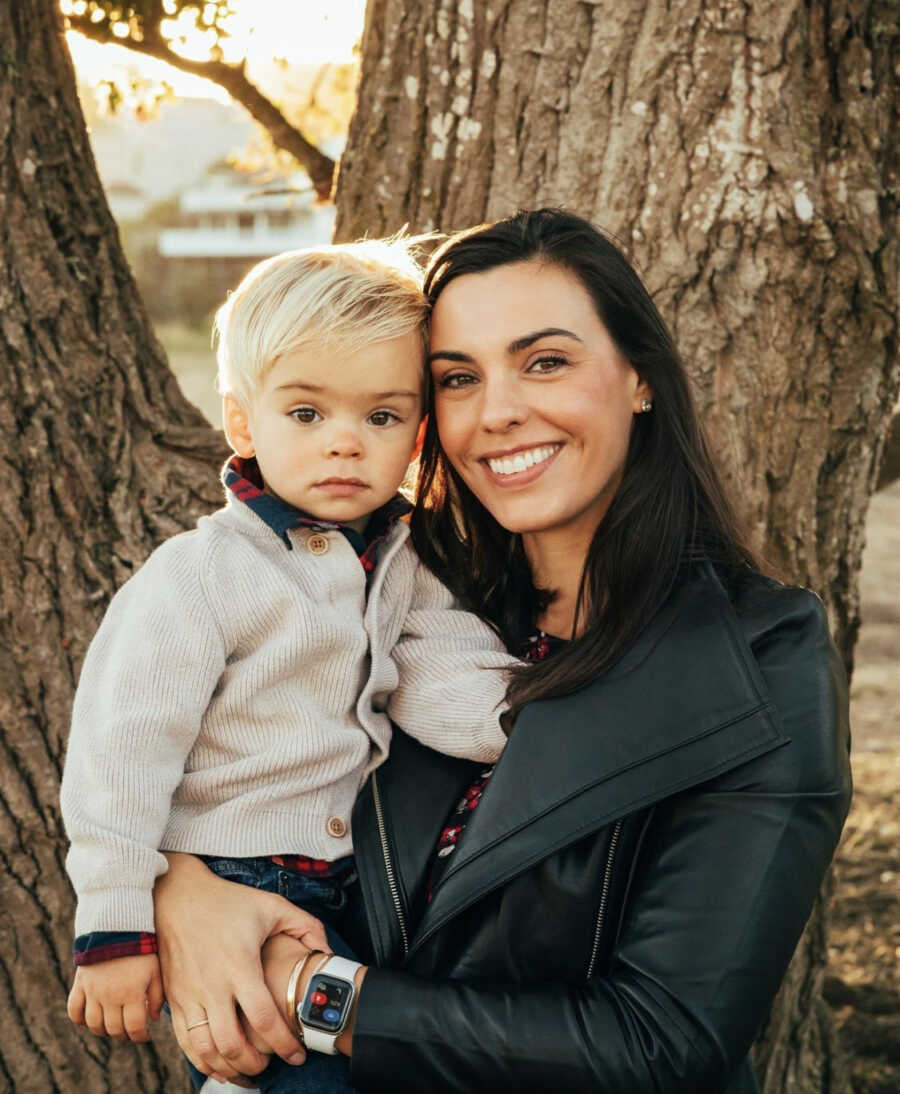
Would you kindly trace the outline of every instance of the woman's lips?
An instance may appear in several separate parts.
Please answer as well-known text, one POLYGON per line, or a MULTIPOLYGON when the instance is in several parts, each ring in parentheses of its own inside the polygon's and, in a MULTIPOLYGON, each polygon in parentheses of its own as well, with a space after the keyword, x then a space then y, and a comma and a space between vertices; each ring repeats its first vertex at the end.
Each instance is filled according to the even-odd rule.
POLYGON ((563 446, 560 442, 520 449, 509 454, 481 458, 479 462, 483 465, 490 480, 502 486, 518 486, 527 485, 539 478, 554 461, 563 446))

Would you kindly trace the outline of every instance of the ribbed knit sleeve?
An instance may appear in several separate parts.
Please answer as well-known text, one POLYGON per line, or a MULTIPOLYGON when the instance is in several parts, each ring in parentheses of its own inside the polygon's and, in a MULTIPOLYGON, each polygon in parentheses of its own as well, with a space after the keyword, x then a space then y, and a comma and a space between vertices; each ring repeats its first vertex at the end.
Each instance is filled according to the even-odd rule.
POLYGON ((507 741, 498 720, 505 707, 505 696, 508 680, 507 669, 516 662, 497 635, 477 616, 460 608, 451 593, 421 562, 416 568, 412 601, 399 638, 391 654, 400 677, 389 700, 387 709, 391 719, 423 744, 447 754, 485 762, 495 762, 507 741))
POLYGON ((167 866, 157 850, 169 813, 172 794, 182 777, 186 758, 200 729, 201 718, 225 666, 225 644, 203 589, 202 537, 192 532, 167 541, 117 593, 87 653, 76 695, 61 794, 62 813, 72 845, 66 863, 77 893, 76 935, 97 931, 153 931, 152 892, 154 880, 167 866))

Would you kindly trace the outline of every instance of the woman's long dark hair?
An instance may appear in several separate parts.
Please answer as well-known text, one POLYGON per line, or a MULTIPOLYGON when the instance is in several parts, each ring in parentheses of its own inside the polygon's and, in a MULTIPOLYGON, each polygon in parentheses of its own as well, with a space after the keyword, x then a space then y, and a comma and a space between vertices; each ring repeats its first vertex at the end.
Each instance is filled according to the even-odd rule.
MULTIPOLYGON (((574 273, 593 299, 597 313, 617 347, 653 393, 653 410, 635 416, 622 481, 591 542, 583 572, 576 614, 584 624, 582 633, 551 659, 531 665, 514 675, 508 694, 511 721, 528 701, 570 693, 592 681, 619 658, 664 602, 688 563, 706 557, 727 577, 758 566, 741 535, 712 460, 692 400, 686 373, 668 330, 638 275, 615 245, 588 222, 562 210, 544 209, 518 215, 453 236, 434 254, 426 274, 425 291, 431 308, 454 278, 526 261, 539 260, 574 273)), ((554 594, 535 587, 520 536, 506 531, 481 504, 452 467, 440 447, 434 412, 430 414, 417 485, 419 504, 412 518, 412 540, 422 560, 451 588, 465 606, 492 623, 514 653, 521 647, 554 594)))

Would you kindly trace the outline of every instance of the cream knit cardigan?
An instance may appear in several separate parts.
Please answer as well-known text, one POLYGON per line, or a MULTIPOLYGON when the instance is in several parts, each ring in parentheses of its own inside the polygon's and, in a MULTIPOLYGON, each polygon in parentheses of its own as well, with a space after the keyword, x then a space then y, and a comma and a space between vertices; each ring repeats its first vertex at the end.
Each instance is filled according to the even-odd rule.
POLYGON ((382 549, 367 595, 365 573, 353 548, 340 531, 292 530, 292 551, 249 507, 230 496, 228 505, 162 545, 117 593, 87 653, 78 686, 61 794, 62 812, 72 845, 66 863, 78 896, 75 935, 104 930, 153 931, 152 887, 167 866, 161 850, 241 857, 294 852, 331 860, 351 852, 350 814, 360 784, 388 753, 392 719, 424 744, 452 755, 493 762, 506 742, 498 723, 511 659, 497 637, 476 617, 455 607, 451 595, 416 558, 405 523, 395 525, 382 549))

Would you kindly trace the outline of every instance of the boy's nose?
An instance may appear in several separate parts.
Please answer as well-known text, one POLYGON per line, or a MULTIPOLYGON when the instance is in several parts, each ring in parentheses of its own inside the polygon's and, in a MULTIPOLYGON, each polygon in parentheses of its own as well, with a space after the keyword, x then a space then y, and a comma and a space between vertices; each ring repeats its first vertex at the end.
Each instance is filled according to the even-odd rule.
POLYGON ((343 430, 331 437, 327 448, 328 456, 343 458, 356 458, 362 455, 362 444, 360 438, 353 430, 343 430))

